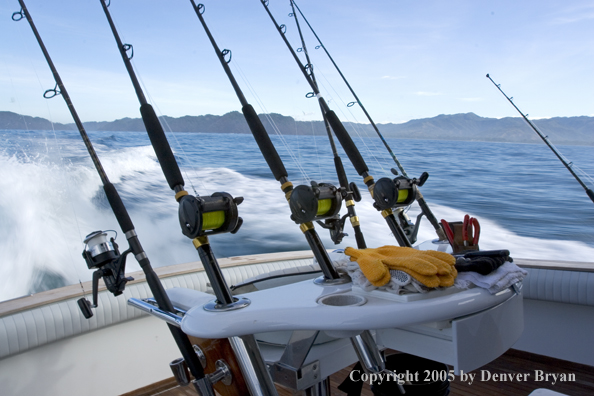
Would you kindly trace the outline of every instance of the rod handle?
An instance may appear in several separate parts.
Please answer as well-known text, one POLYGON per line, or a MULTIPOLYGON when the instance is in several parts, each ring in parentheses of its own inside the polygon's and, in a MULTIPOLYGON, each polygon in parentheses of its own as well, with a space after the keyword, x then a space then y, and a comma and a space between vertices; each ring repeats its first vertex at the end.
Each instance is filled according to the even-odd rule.
POLYGON ((349 187, 348 178, 347 178, 343 164, 341 158, 337 154, 334 158, 335 167, 340 187, 348 189, 349 187))
POLYGON ((157 116, 153 108, 150 104, 146 103, 141 105, 140 110, 144 125, 161 167, 167 181, 171 189, 174 190, 176 186, 184 186, 184 180, 176 160, 157 116))
POLYGON ((404 231, 393 214, 391 214, 386 217, 385 218, 388 224, 388 225, 397 241, 401 247, 412 247, 412 246, 406 235, 404 231))
MULTIPOLYGON (((417 201, 422 211, 425 215, 438 234, 441 232, 443 235, 443 232, 440 225, 438 221, 430 209, 428 205, 422 196, 418 197, 417 201)), ((420 194, 420 192, 417 193, 420 194)))
POLYGON ((355 237, 358 249, 365 249, 367 248, 363 233, 362 232, 360 226, 354 226, 353 228, 355 233, 355 237))
POLYGON ((118 222, 121 228, 124 233, 134 229, 133 224, 125 207, 121 198, 112 183, 108 181, 104 185, 103 187, 109 203, 118 222))
POLYGON ((593 190, 589 189, 586 189, 586 192, 589 197, 592 201, 593 203, 594 201, 594 194, 593 190))
POLYGON ((270 138, 257 114, 254 109, 250 104, 247 104, 241 108, 250 129, 267 163, 273 173, 276 180, 279 180, 284 177, 286 178, 288 175, 283 163, 278 154, 270 138))
POLYGON ((368 168, 359 151, 341 122, 333 110, 328 110, 325 114, 329 123, 347 155, 359 175, 363 175, 364 173, 368 172, 368 168))
POLYGON ((304 232, 307 241, 324 275, 324 279, 331 280, 340 279, 340 276, 334 267, 331 260, 318 235, 314 228, 312 228, 304 232))

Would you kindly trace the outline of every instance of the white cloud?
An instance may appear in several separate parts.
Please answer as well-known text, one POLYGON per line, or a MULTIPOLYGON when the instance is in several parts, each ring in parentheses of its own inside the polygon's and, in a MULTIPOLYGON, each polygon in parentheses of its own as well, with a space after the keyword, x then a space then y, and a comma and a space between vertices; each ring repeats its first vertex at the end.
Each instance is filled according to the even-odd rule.
POLYGON ((443 94, 439 92, 431 92, 419 91, 415 93, 417 94, 415 95, 422 96, 438 96, 443 94))
POLYGON ((566 15, 557 16, 551 19, 551 24, 555 25, 562 24, 568 24, 594 19, 594 6, 587 4, 567 8, 567 9, 560 11, 566 15))

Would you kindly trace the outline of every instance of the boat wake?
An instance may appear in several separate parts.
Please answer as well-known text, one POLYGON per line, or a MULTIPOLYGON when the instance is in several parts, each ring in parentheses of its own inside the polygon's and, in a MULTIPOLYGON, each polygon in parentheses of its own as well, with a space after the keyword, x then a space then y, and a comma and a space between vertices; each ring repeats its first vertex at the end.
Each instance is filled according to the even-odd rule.
MULTIPOLYGON (((0 300, 6 300, 64 285, 90 280, 91 274, 81 256, 84 236, 95 230, 115 230, 120 229, 103 193, 101 183, 85 151, 67 146, 68 141, 61 141, 62 149, 61 159, 57 159, 54 149, 39 151, 43 154, 27 154, 22 150, 4 150, 0 155, 0 300)), ((142 244, 154 267, 197 261, 198 257, 189 240, 181 235, 176 214, 177 207, 150 146, 112 148, 98 143, 97 148, 106 172, 120 193, 134 223, 142 244)), ((218 257, 309 249, 300 230, 289 218, 286 203, 275 180, 226 168, 203 167, 199 168, 182 168, 188 191, 207 195, 221 190, 246 199, 238 208, 244 224, 236 235, 224 234, 211 238, 213 249, 218 257)), ((583 242, 539 239, 521 236, 506 229, 488 218, 477 215, 482 227, 480 243, 481 249, 509 249, 513 257, 539 259, 587 261, 594 255, 594 249, 583 242)), ((371 205, 369 194, 363 189, 363 201, 356 205, 363 232, 369 247, 397 244, 384 220, 371 205)), ((431 207, 438 219, 461 220, 465 213, 457 209, 432 203, 431 207)), ((318 230, 326 248, 355 246, 354 235, 348 221, 344 231, 350 234, 340 245, 333 245, 326 230, 318 230)), ((427 220, 423 218, 418 241, 435 240, 435 233, 427 220)), ((128 263, 128 272, 141 269, 132 258, 128 263)), ((414 204, 408 215, 414 220, 420 209, 414 204)), ((127 245, 120 234, 117 240, 127 245)))

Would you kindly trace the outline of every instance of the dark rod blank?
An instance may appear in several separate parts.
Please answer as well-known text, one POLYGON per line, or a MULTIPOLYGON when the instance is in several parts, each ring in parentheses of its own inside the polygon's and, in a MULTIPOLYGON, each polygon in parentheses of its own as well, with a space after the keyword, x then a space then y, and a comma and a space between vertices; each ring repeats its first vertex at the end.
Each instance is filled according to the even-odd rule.
POLYGON ((585 190, 588 196, 594 204, 594 193, 577 175, 573 170, 570 163, 568 163, 558 151, 549 141, 547 137, 543 135, 527 117, 515 104, 511 98, 507 96, 501 88, 499 83, 497 85, 488 73, 486 76, 497 88, 521 115, 524 119, 529 125, 545 143, 553 152, 557 157, 585 190))

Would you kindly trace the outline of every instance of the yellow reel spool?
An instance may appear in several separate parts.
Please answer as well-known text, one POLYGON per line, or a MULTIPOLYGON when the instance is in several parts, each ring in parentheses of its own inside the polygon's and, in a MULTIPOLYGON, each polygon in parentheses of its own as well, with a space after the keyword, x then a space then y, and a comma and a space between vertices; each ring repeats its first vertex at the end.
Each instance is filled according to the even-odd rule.
POLYGON ((207 212, 202 214, 202 231, 216 229, 220 227, 224 224, 225 220, 225 211, 214 211, 212 212, 207 212))
POLYGON ((325 215, 325 214, 329 212, 332 206, 332 201, 333 200, 329 199, 318 200, 318 205, 317 216, 325 215))
POLYGON ((397 203, 401 203, 406 201, 409 195, 409 190, 407 189, 401 189, 399 190, 398 191, 398 196, 397 203))

